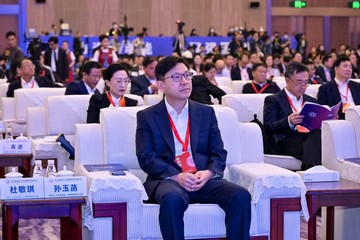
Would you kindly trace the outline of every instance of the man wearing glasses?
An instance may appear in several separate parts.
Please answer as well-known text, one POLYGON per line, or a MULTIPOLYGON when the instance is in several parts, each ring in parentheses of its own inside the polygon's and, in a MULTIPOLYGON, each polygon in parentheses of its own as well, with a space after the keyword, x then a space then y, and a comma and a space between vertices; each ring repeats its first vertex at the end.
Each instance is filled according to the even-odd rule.
POLYGON ((162 235, 164 240, 173 240, 184 239, 184 224, 183 219, 184 213, 190 203, 216 203, 225 211, 226 217, 227 239, 249 239, 250 219, 251 221, 250 195, 246 190, 235 184, 228 182, 222 178, 227 154, 223 144, 214 111, 211 107, 189 100, 192 89, 192 76, 188 67, 181 58, 172 56, 163 59, 158 64, 155 71, 159 89, 165 93, 165 98, 159 103, 137 113, 136 151, 140 167, 149 175, 144 185, 150 201, 160 204, 159 221, 162 235))
POLYGON ((321 133, 320 129, 315 129, 310 132, 298 125, 302 122, 304 116, 299 114, 300 111, 305 102, 317 102, 315 99, 305 94, 306 89, 308 84, 309 74, 306 66, 297 62, 293 62, 289 64, 285 73, 286 87, 281 91, 265 98, 264 107, 264 124, 265 130, 269 137, 271 146, 271 153, 292 156, 302 161, 302 170, 305 170, 315 165, 321 165, 321 133))
POLYGON ((102 77, 102 67, 99 62, 89 61, 84 64, 81 71, 82 75, 82 80, 80 81, 76 81, 69 83, 69 84, 66 89, 65 94, 66 95, 84 95, 89 94, 91 95, 96 94, 100 94, 99 90, 96 87, 99 81, 102 77))
POLYGON ((32 62, 32 61, 26 58, 22 58, 24 59, 20 59, 17 63, 17 71, 20 76, 20 79, 15 80, 9 84, 8 90, 7 93, 7 97, 14 97, 14 92, 16 89, 25 88, 30 88, 51 87, 61 87, 61 86, 49 80, 45 77, 41 77, 39 76, 35 77, 35 66, 32 62))

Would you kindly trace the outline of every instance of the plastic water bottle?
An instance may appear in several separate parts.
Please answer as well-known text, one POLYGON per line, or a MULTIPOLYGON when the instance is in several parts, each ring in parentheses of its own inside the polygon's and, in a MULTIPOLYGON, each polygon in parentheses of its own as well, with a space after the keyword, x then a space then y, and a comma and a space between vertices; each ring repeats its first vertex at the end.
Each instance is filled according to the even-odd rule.
POLYGON ((11 128, 7 128, 6 135, 6 139, 13 139, 12 130, 11 128))
POLYGON ((57 174, 56 169, 54 164, 54 160, 48 160, 48 163, 46 173, 46 177, 49 178, 53 178, 57 176, 57 174))
POLYGON ((33 177, 35 178, 39 177, 43 177, 44 176, 42 167, 42 163, 41 160, 35 160, 35 165, 33 171, 33 177))

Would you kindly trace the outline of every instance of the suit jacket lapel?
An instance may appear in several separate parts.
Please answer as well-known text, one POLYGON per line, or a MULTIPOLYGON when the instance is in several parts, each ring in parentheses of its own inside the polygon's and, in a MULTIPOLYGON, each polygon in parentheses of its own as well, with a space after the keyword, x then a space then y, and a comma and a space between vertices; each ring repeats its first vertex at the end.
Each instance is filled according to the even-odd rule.
POLYGON ((337 83, 335 81, 335 80, 331 82, 332 86, 331 88, 331 92, 330 96, 333 96, 335 100, 335 101, 334 105, 341 101, 340 93, 338 87, 337 83))
POLYGON ((196 149, 198 144, 200 129, 201 119, 201 112, 198 106, 196 106, 190 99, 189 102, 189 106, 190 126, 190 138, 191 150, 192 152, 196 152, 196 149))
POLYGON ((174 157, 175 155, 175 147, 174 140, 169 120, 167 111, 164 100, 162 100, 155 110, 156 114, 152 117, 154 117, 154 121, 159 129, 166 142, 171 149, 173 153, 174 157))
POLYGON ((359 88, 357 83, 352 81, 349 81, 348 86, 349 86, 352 97, 355 104, 356 105, 360 105, 360 96, 359 92, 360 88, 359 88))
POLYGON ((88 94, 89 94, 86 87, 84 82, 83 81, 82 79, 80 86, 81 88, 81 92, 88 94))
POLYGON ((290 105, 287 95, 284 89, 280 92, 281 102, 282 106, 283 105, 285 112, 286 110, 286 115, 289 115, 293 113, 293 112, 290 105))

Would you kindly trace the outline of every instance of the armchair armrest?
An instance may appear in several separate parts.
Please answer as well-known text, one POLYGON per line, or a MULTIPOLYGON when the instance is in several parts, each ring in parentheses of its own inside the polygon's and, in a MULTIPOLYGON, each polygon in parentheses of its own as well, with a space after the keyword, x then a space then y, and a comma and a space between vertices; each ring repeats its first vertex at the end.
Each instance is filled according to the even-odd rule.
POLYGON ((335 121, 324 121, 322 124, 321 138, 322 140, 322 164, 326 167, 333 170, 342 171, 342 163, 344 158, 353 158, 358 157, 357 144, 354 127, 350 121, 344 120, 337 120, 335 121))
POLYGON ((46 111, 45 107, 29 107, 31 108, 27 108, 27 136, 30 137, 36 137, 43 136, 47 135, 47 126, 46 115, 46 111))
POLYGON ((105 164, 104 153, 104 143, 103 139, 102 128, 100 124, 75 124, 75 162, 74 171, 76 172, 79 165, 92 164, 105 164))
POLYGON ((306 192, 306 187, 300 176, 296 173, 270 164, 262 163, 245 163, 241 164, 236 164, 229 166, 230 176, 230 181, 231 181, 247 189, 250 193, 252 197, 252 204, 256 205, 261 198, 295 197, 301 197, 301 202, 303 213, 306 219, 308 219, 309 215, 307 208, 306 200, 305 196, 306 192))
POLYGON ((126 176, 112 176, 108 171, 94 172, 88 172, 83 165, 80 165, 77 174, 87 177, 88 196, 84 216, 84 224, 89 230, 93 230, 93 220, 94 222, 92 205, 98 203, 115 203, 123 202, 127 204, 127 221, 129 227, 135 227, 141 225, 142 217, 142 207, 143 201, 148 199, 146 192, 140 179, 126 170, 126 176))
POLYGON ((2 116, 2 120, 6 121, 8 120, 12 120, 16 119, 15 108, 15 99, 13 98, 2 98, 1 101, 2 116))

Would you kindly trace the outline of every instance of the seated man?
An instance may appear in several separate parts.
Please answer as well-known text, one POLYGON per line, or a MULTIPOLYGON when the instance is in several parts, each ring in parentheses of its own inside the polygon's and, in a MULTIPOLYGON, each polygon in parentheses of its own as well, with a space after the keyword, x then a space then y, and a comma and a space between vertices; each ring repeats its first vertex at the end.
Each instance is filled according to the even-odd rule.
POLYGON ((305 102, 315 102, 317 100, 305 94, 306 89, 309 77, 307 66, 297 62, 291 62, 288 67, 285 74, 286 86, 283 90, 275 94, 265 98, 264 107, 264 128, 270 139, 272 146, 271 152, 273 153, 292 156, 302 161, 302 169, 305 170, 315 165, 321 165, 321 133, 320 129, 315 129, 307 133, 299 124, 302 122, 304 116, 298 114, 305 102))
POLYGON ((251 69, 247 67, 249 63, 249 57, 247 54, 243 53, 238 60, 238 64, 237 66, 232 68, 231 71, 231 79, 234 80, 249 80, 253 79, 252 72, 251 74, 251 69))
POLYGON ((315 66, 312 60, 310 59, 308 59, 304 61, 304 63, 307 67, 309 71, 309 83, 312 84, 322 84, 324 83, 320 77, 315 74, 315 66))
POLYGON ((89 61, 84 64, 81 71, 82 73, 82 80, 78 81, 71 82, 67 87, 65 93, 65 95, 75 95, 100 94, 99 90, 96 87, 98 83, 102 76, 102 69, 101 65, 97 62, 91 61, 89 61))
POLYGON ((15 80, 9 84, 8 90, 7 93, 7 97, 14 97, 14 92, 16 89, 25 88, 30 88, 51 87, 62 87, 52 81, 51 81, 44 77, 35 77, 35 66, 32 62, 32 61, 26 58, 22 58, 24 59, 19 60, 17 64, 17 71, 20 76, 20 79, 15 80))
POLYGON ((159 103, 137 113, 136 151, 140 167, 149 175, 144 185, 150 201, 160 204, 159 220, 161 232, 164 240, 173 240, 184 239, 184 227, 183 216, 190 203, 217 203, 225 212, 225 222, 227 239, 249 239, 250 220, 251 216, 250 201, 250 195, 246 189, 222 179, 227 154, 223 144, 214 111, 211 107, 188 100, 192 89, 191 75, 188 67, 181 58, 171 56, 160 61, 156 68, 156 75, 159 87, 164 92, 166 97, 159 103))
POLYGON ((277 84, 271 81, 267 81, 266 78, 266 74, 267 70, 264 64, 260 63, 256 63, 253 65, 252 72, 253 79, 252 83, 248 83, 243 86, 243 93, 258 93, 256 94, 265 93, 276 93, 280 91, 280 89, 277 84))
POLYGON ((338 113, 339 119, 345 119, 345 114, 346 108, 351 106, 360 105, 360 83, 356 82, 350 80, 352 73, 352 65, 349 58, 343 55, 337 58, 333 65, 335 72, 335 80, 330 82, 325 83, 324 85, 320 86, 318 93, 318 102, 321 104, 327 105, 331 107, 335 105, 341 101, 342 103, 338 113))
POLYGON ((145 57, 143 61, 144 74, 134 78, 131 82, 131 88, 130 93, 133 94, 138 95, 143 97, 146 94, 157 94, 158 92, 158 86, 156 85, 155 68, 158 62, 156 58, 154 57, 145 57))

